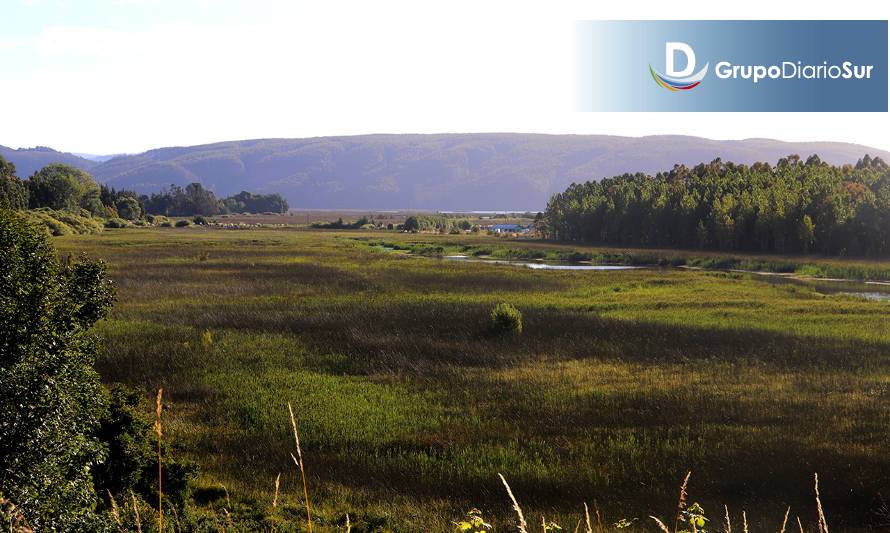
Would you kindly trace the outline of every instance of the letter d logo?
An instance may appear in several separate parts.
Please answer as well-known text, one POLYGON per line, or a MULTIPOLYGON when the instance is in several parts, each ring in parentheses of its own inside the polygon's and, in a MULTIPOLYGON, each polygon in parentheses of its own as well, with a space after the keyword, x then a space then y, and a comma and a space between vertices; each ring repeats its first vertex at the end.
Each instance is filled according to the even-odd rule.
POLYGON ((694 51, 688 44, 680 42, 665 42, 665 74, 661 74, 649 65, 650 74, 658 85, 673 92, 689 90, 698 86, 707 73, 709 62, 698 72, 693 74, 696 64, 696 59, 694 51), (675 70, 675 61, 676 51, 684 54, 686 58, 686 64, 684 69, 680 71, 675 70))
POLYGON ((665 45, 666 52, 665 61, 665 74, 670 77, 680 78, 688 76, 694 71, 696 60, 694 51, 688 44, 679 42, 667 42, 665 45), (685 55, 687 60, 686 67, 681 71, 676 71, 674 67, 675 52, 681 52, 685 55))

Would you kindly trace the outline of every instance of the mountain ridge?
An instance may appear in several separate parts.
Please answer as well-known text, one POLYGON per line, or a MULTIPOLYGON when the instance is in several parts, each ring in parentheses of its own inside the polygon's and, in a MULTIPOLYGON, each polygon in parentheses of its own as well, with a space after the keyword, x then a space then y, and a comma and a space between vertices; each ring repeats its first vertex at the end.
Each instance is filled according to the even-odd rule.
POLYGON ((890 160, 890 152, 856 144, 836 142, 788 142, 769 139, 717 140, 681 135, 630 137, 605 135, 502 133, 438 133, 430 134, 376 134, 298 138, 276 138, 227 141, 191 146, 163 147, 97 162, 56 151, 0 149, 0 154, 15 163, 21 177, 28 177, 37 163, 57 158, 91 172, 101 183, 148 193, 175 184, 198 182, 219 195, 229 195, 244 190, 261 193, 279 192, 296 208, 455 210, 541 210, 551 195, 565 189, 569 184, 630 172, 652 173, 672 168, 675 163, 691 165, 716 159, 749 164, 758 161, 774 162, 794 152, 804 158, 814 153, 830 164, 854 163, 866 154, 890 160))

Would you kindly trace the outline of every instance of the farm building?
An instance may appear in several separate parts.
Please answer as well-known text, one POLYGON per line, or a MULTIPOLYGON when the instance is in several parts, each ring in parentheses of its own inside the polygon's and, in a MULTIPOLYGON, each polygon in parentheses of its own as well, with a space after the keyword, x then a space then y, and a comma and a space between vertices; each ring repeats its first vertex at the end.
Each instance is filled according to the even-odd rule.
POLYGON ((517 224, 496 224, 491 226, 487 229, 495 233, 527 233, 531 228, 517 224))

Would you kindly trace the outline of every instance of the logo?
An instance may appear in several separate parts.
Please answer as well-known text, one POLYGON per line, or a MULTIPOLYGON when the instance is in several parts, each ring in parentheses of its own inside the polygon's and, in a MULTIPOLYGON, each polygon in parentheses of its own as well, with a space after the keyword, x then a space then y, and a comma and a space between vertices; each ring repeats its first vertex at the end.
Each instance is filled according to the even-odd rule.
POLYGON ((688 44, 680 42, 665 42, 665 74, 658 72, 649 63, 649 70, 656 84, 672 92, 691 90, 699 85, 707 73, 709 62, 701 70, 694 74, 696 63, 695 53, 688 44), (684 54, 686 58, 686 65, 684 69, 676 72, 674 62, 676 51, 684 54))
POLYGON ((579 22, 576 59, 577 77, 576 105, 578 110, 590 112, 888 112, 888 29, 888 20, 595 20, 579 22))

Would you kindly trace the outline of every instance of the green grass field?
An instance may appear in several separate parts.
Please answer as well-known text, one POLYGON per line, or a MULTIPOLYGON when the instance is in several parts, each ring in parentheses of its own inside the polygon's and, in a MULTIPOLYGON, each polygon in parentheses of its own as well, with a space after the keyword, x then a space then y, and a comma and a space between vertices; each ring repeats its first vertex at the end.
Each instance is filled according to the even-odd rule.
MULTIPOLYGON (((750 274, 674 269, 614 271, 538 271, 506 265, 455 262, 380 251, 355 238, 498 247, 505 241, 486 236, 437 236, 272 229, 229 231, 209 228, 116 230, 54 239, 61 253, 83 253, 107 261, 119 295, 112 316, 98 327, 106 352, 98 367, 105 381, 121 381, 151 392, 162 386, 168 399, 167 435, 179 453, 201 464, 200 486, 225 485, 238 513, 269 512, 276 473, 283 472, 278 514, 298 527, 303 513, 299 475, 288 453, 293 449, 286 403, 293 403, 302 438, 311 495, 317 508, 318 530, 329 530, 349 513, 356 530, 449 531, 471 506, 479 507, 500 531, 515 521, 497 474, 504 473, 531 522, 540 524, 541 513, 572 531, 584 503, 596 501, 607 523, 634 517, 651 529, 650 514, 672 519, 680 480, 691 469, 690 501, 700 501, 716 525, 727 503, 736 517, 746 509, 752 531, 777 530, 787 506, 806 523, 816 524, 811 477, 819 472, 823 504, 833 530, 852 530, 880 523, 880 491, 890 492, 890 303, 819 293, 804 285, 770 283, 750 274), (525 315, 523 332, 512 337, 489 333, 489 311, 499 302, 511 302, 525 315)), ((859 269, 862 263, 811 259, 809 263, 859 269)), ((512 248, 558 246, 510 241, 512 248)), ((867 262, 876 272, 890 269, 889 263, 867 262)))

